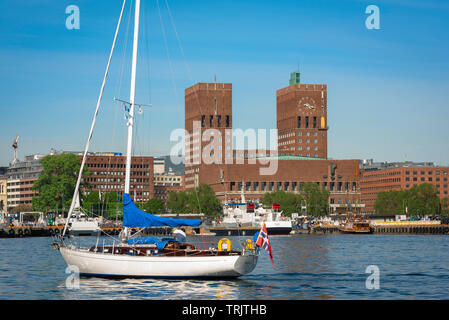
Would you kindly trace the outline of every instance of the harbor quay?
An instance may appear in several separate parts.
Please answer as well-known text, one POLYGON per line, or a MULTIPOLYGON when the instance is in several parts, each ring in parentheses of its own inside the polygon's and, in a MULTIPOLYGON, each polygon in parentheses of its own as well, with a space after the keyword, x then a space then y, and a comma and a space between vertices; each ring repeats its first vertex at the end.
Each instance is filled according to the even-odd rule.
MULTIPOLYGON (((393 222, 377 223, 370 225, 374 234, 416 234, 439 235, 449 235, 449 224, 443 224, 438 221, 408 221, 406 222, 393 222)), ((52 237, 60 235, 63 231, 64 226, 5 226, 0 228, 0 238, 44 237, 52 237)), ((338 226, 332 224, 318 223, 319 224, 309 226, 307 229, 295 228, 291 231, 290 236, 301 234, 327 234, 340 233, 338 226)), ((131 234, 138 232, 143 235, 170 236, 173 231, 173 227, 150 227, 146 228, 131 228, 131 234)), ((217 235, 206 228, 195 228, 187 227, 182 229, 186 234, 191 236, 196 235, 201 235, 213 236, 217 235)), ((112 227, 101 227, 101 233, 107 235, 118 235, 122 229, 121 225, 112 227)), ((235 231, 242 236, 245 236, 245 231, 240 232, 235 231)))

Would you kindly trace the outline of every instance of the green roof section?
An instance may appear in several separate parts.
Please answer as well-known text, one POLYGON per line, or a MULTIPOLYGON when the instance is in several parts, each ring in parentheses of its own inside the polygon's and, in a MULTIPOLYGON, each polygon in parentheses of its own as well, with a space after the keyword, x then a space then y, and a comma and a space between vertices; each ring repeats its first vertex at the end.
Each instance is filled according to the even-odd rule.
POLYGON ((290 75, 289 85, 298 84, 300 84, 300 72, 292 72, 290 75))

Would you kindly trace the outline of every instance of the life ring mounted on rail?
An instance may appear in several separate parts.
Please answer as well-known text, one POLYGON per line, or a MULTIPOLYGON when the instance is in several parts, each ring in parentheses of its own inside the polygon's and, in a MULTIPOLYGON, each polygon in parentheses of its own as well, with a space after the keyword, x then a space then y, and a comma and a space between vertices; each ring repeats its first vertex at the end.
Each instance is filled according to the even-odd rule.
POLYGON ((232 245, 231 241, 230 240, 226 238, 222 238, 218 243, 218 250, 221 251, 231 251, 232 245))

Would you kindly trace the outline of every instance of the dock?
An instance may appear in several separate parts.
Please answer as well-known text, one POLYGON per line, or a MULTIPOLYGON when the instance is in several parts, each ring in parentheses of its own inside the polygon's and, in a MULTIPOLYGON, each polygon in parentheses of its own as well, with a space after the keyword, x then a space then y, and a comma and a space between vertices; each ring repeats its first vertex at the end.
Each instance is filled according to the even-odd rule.
MULTIPOLYGON (((9 226, 5 227, 0 227, 0 238, 10 238, 33 237, 40 237, 57 236, 63 232, 64 226, 46 226, 42 227, 30 226, 9 226)), ((172 231, 172 227, 149 227, 141 231, 141 228, 130 228, 132 234, 140 231, 142 235, 158 235, 167 236, 171 235, 172 231)), ((106 227, 101 229, 103 234, 112 235, 118 235, 122 229, 122 227, 106 227)), ((185 230, 186 234, 189 235, 195 234, 194 229, 186 227, 185 230)))
MULTIPOLYGON (((378 224, 373 226, 373 234, 412 234, 445 235, 449 235, 449 224, 437 224, 431 222, 427 223, 421 220, 420 223, 384 223, 378 224)), ((326 225, 322 226, 314 226, 309 229, 308 234, 321 234, 338 233, 339 231, 337 226, 331 225, 326 225)))

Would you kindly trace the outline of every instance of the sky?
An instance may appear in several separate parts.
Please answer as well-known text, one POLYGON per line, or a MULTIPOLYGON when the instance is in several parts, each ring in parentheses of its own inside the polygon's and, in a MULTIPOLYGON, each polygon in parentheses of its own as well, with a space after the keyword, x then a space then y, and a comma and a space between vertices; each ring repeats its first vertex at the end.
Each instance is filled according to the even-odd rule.
MULTIPOLYGON (((224 82, 233 84, 233 128, 276 129, 276 90, 288 86, 290 73, 299 69, 302 83, 328 84, 328 157, 335 159, 373 159, 377 161, 429 161, 449 166, 449 3, 444 0, 338 0, 217 1, 191 0, 142 0, 142 6, 136 98, 137 103, 149 104, 138 117, 135 138, 135 155, 167 155, 175 142, 170 141, 171 131, 184 127, 184 89, 198 82, 224 82), (370 15, 365 11, 370 4, 379 7, 380 29, 367 29, 365 22, 370 15)), ((73 151, 84 149, 122 4, 121 0, 0 0, 0 166, 7 166, 13 157, 12 142, 20 134, 18 154, 20 159, 29 154, 47 154, 51 149, 73 151), (79 9, 79 29, 68 29, 66 7, 76 5, 79 9)), ((128 101, 133 22, 129 20, 130 2, 128 0, 90 150, 125 152, 126 134, 123 105, 113 101, 114 96, 128 101)))

